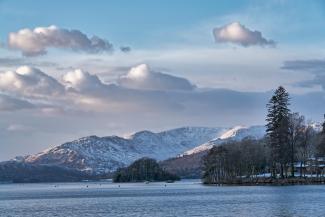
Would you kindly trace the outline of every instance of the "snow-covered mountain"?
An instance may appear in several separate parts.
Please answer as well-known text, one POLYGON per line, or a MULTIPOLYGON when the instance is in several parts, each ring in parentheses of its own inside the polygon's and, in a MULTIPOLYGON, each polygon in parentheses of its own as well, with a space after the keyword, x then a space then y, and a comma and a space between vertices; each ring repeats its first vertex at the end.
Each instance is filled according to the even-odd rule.
POLYGON ((38 164, 47 164, 67 167, 68 168, 80 170, 98 174, 113 171, 122 166, 125 166, 142 157, 150 157, 159 160, 164 160, 184 152, 210 140, 223 133, 225 129, 221 128, 191 127, 185 127, 156 133, 145 131, 138 132, 127 137, 110 136, 106 137, 89 136, 51 148, 37 154, 27 156, 19 160, 27 163, 38 164))
POLYGON ((250 127, 240 126, 235 126, 237 127, 230 128, 227 130, 223 131, 223 133, 215 138, 192 149, 186 151, 183 155, 189 155, 197 153, 211 149, 213 146, 222 144, 223 143, 231 141, 239 141, 243 139, 248 137, 256 139, 260 139, 264 137, 265 133, 265 127, 263 126, 254 126, 250 127))
MULTIPOLYGON (((39 166, 47 165, 50 166, 56 166, 79 171, 85 171, 91 174, 102 174, 115 171, 117 168, 129 165, 134 161, 143 157, 149 157, 166 162, 164 167, 169 168, 179 165, 181 170, 187 171, 189 166, 194 172, 200 165, 194 167, 190 164, 197 164, 202 156, 210 149, 214 146, 231 141, 239 141, 248 137, 259 139, 265 135, 265 126, 252 126, 250 127, 238 126, 230 128, 187 127, 174 129, 157 133, 146 131, 141 131, 124 137, 114 136, 101 137, 93 136, 84 137, 43 151, 37 154, 20 157, 16 157, 13 161, 39 166), (163 160, 169 159, 168 162, 163 160)), ((310 124, 316 132, 322 129, 320 124, 310 124)))

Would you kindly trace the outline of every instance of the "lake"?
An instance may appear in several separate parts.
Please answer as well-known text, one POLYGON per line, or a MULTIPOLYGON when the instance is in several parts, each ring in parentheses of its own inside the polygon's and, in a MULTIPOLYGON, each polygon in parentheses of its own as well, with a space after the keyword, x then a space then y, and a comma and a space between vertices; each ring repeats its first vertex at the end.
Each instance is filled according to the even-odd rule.
POLYGON ((199 180, 185 180, 180 182, 170 183, 155 183, 117 184, 108 182, 55 183, 33 184, 0 184, 0 217, 10 217, 22 216, 27 217, 49 217, 55 216, 59 217, 100 216, 132 216, 147 217, 186 216, 238 216, 242 217, 249 216, 270 217, 325 216, 325 186, 289 186, 281 187, 259 186, 219 187, 202 185, 199 180))

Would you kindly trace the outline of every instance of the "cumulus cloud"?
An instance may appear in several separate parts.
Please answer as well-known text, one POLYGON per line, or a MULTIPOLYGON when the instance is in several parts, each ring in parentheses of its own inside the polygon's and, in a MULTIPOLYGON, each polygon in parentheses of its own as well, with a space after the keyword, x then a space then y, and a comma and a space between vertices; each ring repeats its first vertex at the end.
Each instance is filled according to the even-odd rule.
POLYGON ((23 109, 29 109, 34 107, 33 104, 29 103, 28 101, 19 99, 6 95, 0 93, 0 111, 11 111, 23 109))
POLYGON ((164 94, 155 90, 134 89, 128 88, 119 84, 109 83, 108 84, 104 83, 96 76, 80 69, 76 69, 63 75, 62 79, 68 91, 66 94, 73 93, 72 98, 70 95, 71 102, 73 102, 80 107, 86 110, 101 111, 112 111, 139 110, 144 111, 145 107, 147 109, 160 108, 160 110, 173 109, 180 106, 176 101, 176 103, 164 94))
POLYGON ((142 64, 132 68, 126 75, 121 76, 118 80, 118 84, 123 87, 134 89, 155 90, 193 90, 195 87, 195 85, 191 84, 187 79, 174 76, 171 75, 153 71, 149 67, 147 64, 142 64))
POLYGON ((91 91, 91 92, 105 88, 105 86, 96 75, 92 75, 87 72, 80 69, 76 69, 65 74, 62 79, 65 84, 66 87, 71 88, 80 92, 84 92, 91 91))
POLYGON ((238 22, 234 22, 227 25, 220 27, 214 29, 213 32, 215 40, 218 43, 231 43, 238 44, 245 47, 256 45, 263 46, 275 46, 275 42, 273 40, 269 40, 263 37, 262 33, 259 31, 254 31, 249 29, 243 25, 238 22))
POLYGON ((70 30, 57 27, 52 25, 48 27, 38 27, 34 29, 22 29, 17 32, 13 32, 9 33, 8 40, 8 47, 12 49, 16 49, 21 51, 24 56, 37 56, 46 54, 48 48, 56 48, 69 49, 77 51, 82 51, 90 53, 97 53, 107 51, 112 51, 113 47, 111 43, 104 39, 100 38, 96 36, 90 37, 78 30, 70 30))
POLYGON ((64 90, 64 88, 57 80, 41 71, 39 69, 27 66, 23 66, 14 71, 10 71, 0 72, 0 91, 18 94, 24 96, 46 96, 44 97, 62 94, 64 90))

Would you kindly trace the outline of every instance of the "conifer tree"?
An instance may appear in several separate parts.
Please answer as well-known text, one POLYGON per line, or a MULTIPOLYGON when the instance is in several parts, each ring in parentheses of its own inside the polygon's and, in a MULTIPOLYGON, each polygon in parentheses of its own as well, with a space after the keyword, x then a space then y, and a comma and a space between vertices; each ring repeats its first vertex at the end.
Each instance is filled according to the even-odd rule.
POLYGON ((277 165, 280 165, 280 172, 281 178, 284 178, 284 170, 286 165, 290 160, 290 149, 288 140, 289 138, 289 117, 290 111, 288 107, 290 103, 289 102, 289 95, 284 87, 280 86, 274 93, 267 105, 268 113, 266 119, 267 123, 266 127, 266 131, 269 145, 271 150, 272 172, 272 176, 276 178, 277 170, 277 165))

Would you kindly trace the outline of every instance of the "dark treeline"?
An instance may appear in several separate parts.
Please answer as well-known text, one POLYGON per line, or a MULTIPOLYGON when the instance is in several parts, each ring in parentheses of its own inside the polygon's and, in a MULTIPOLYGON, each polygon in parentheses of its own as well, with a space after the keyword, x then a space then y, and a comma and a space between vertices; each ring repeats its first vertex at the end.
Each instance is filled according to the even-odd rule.
POLYGON ((269 155, 269 149, 265 145, 265 140, 259 140, 245 139, 240 142, 231 142, 218 146, 213 147, 205 157, 204 160, 204 173, 203 178, 205 183, 222 183, 230 181, 235 179, 239 177, 251 177, 258 174, 265 173, 269 162, 268 153, 269 155))
POLYGON ((292 178, 319 177, 324 177, 325 167, 325 121, 323 124, 323 128, 321 132, 317 132, 311 124, 306 121, 305 117, 295 112, 291 112, 289 108, 290 102, 289 95, 283 87, 279 87, 275 92, 267 105, 268 113, 266 119, 266 135, 264 139, 256 140, 247 138, 239 142, 231 142, 218 146, 212 148, 204 159, 204 170, 203 181, 206 183, 232 183, 236 180, 253 180, 269 178, 281 180, 292 178))
POLYGON ((137 160, 129 166, 127 167, 118 169, 115 173, 113 179, 114 182, 133 182, 154 181, 175 181, 180 179, 179 177, 166 171, 162 169, 156 161, 156 160, 149 158, 142 158, 138 160, 137 160))

